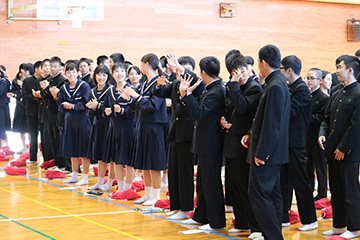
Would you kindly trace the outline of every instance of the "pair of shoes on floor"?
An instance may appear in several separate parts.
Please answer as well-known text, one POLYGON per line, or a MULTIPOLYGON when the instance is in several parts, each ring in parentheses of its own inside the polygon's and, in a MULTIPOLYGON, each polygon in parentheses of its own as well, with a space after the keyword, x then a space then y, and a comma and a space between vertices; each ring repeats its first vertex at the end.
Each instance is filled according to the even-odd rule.
POLYGON ((300 231, 308 231, 313 230, 318 228, 318 224, 317 221, 309 224, 305 224, 297 229, 300 231))
POLYGON ((347 231, 346 228, 335 228, 331 229, 322 233, 323 235, 327 236, 336 235, 340 235, 340 237, 343 237, 349 239, 355 238, 359 236, 358 232, 357 231, 351 232, 353 231, 347 231))

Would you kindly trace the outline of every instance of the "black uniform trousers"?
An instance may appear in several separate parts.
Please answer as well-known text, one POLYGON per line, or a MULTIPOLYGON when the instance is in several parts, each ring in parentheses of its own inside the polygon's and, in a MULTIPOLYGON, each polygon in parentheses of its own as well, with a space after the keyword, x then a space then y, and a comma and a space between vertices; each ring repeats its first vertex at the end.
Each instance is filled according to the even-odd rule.
POLYGON ((329 180, 331 195, 331 201, 333 212, 333 227, 338 228, 342 228, 347 226, 347 230, 352 231, 360 231, 360 196, 359 173, 359 162, 345 161, 338 161, 333 158, 328 158, 329 170, 329 180))
POLYGON ((307 155, 308 159, 307 166, 307 174, 309 178, 311 188, 314 189, 314 182, 315 180, 314 167, 315 169, 318 182, 318 186, 316 200, 322 199, 327 197, 327 169, 326 158, 323 151, 318 144, 314 144, 316 145, 308 145, 307 148, 307 155))
POLYGON ((235 218, 235 222, 234 227, 237 229, 251 229, 251 232, 259 232, 261 231, 254 215, 250 201, 248 192, 249 182, 249 177, 250 165, 246 161, 247 154, 246 153, 240 158, 226 158, 225 169, 225 188, 227 191, 227 196, 231 202, 233 207, 235 218))
POLYGON ((283 240, 281 223, 282 215, 282 210, 283 206, 282 201, 282 197, 280 187, 280 175, 281 165, 263 165, 258 167, 254 163, 250 166, 249 189, 249 196, 256 219, 260 227, 262 234, 266 240, 283 240))
POLYGON ((52 159, 54 159, 54 155, 52 151, 50 141, 50 137, 45 129, 45 124, 41 122, 39 122, 40 135, 41 139, 41 146, 43 158, 44 161, 48 161, 52 159))
POLYGON ((65 158, 59 156, 59 150, 61 137, 59 128, 58 127, 55 123, 45 123, 45 130, 49 136, 50 138, 50 143, 53 154, 54 155, 55 165, 61 168, 65 167, 65 158))
POLYGON ((38 145, 38 130, 39 132, 38 117, 36 116, 27 116, 27 123, 28 129, 30 136, 30 146, 29 150, 30 154, 30 161, 34 161, 35 162, 37 161, 38 145))
POLYGON ((171 141, 169 144, 169 157, 168 168, 170 205, 170 210, 192 211, 194 207, 194 176, 193 155, 190 151, 191 145, 191 141, 182 142, 178 142, 171 141))
MULTIPOLYGON (((281 188, 283 199, 283 216, 285 213, 288 217, 288 211, 290 210, 289 201, 290 196, 289 191, 292 193, 292 189, 294 189, 300 218, 302 224, 307 224, 312 223, 317 221, 316 212, 313 197, 313 188, 311 188, 307 175, 306 170, 307 160, 305 147, 294 147, 289 149, 289 163, 282 166, 281 176, 282 180, 281 188), (286 189, 288 184, 283 184, 285 179, 286 183, 290 183, 291 189, 286 189)), ((283 220, 284 221, 284 215, 283 220)))
POLYGON ((205 224, 209 223, 211 228, 222 228, 226 226, 225 219, 224 197, 223 193, 223 189, 221 179, 221 175, 222 159, 221 155, 198 155, 197 182, 196 187, 197 197, 197 207, 194 212, 192 219, 200 223, 205 224))

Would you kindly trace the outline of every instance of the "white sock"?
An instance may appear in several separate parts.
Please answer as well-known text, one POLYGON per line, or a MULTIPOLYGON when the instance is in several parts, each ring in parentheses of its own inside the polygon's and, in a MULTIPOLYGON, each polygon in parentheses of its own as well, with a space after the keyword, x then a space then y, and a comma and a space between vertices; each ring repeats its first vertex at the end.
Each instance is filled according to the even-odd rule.
POLYGON ((167 182, 168 180, 168 174, 165 174, 164 172, 162 179, 162 181, 167 182))
POLYGON ((105 185, 108 189, 110 187, 111 189, 114 179, 108 179, 108 180, 105 185))
POLYGON ((86 180, 87 182, 88 178, 88 174, 83 174, 82 176, 82 180, 86 180))
POLYGON ((122 192, 124 188, 124 181, 118 181, 118 188, 117 192, 122 192))
POLYGON ((128 184, 126 182, 123 189, 123 191, 125 191, 131 188, 132 184, 128 184))
POLYGON ((98 177, 98 181, 97 184, 99 185, 103 185, 104 181, 104 177, 98 177))
POLYGON ((158 189, 153 188, 152 191, 152 199, 154 199, 159 200, 160 198, 160 191, 161 189, 160 188, 158 189))
POLYGON ((72 174, 71 178, 70 178, 66 180, 62 182, 64 183, 71 183, 78 182, 78 172, 72 172, 72 174))
POLYGON ((147 197, 145 198, 150 199, 152 197, 152 193, 153 189, 152 187, 145 187, 145 193, 144 197, 147 197))
POLYGON ((134 201, 135 204, 139 204, 143 203, 148 200, 152 197, 152 192, 153 188, 151 187, 145 187, 145 195, 141 198, 139 199, 134 201))

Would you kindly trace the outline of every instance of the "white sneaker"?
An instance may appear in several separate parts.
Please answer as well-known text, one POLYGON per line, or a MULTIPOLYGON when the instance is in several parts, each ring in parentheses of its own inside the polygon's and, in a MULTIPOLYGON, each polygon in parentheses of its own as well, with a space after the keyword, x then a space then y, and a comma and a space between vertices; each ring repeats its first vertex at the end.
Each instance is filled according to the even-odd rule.
POLYGON ((209 225, 211 224, 206 224, 199 227, 200 230, 222 230, 225 228, 213 228, 209 225))
POLYGON ((251 233, 248 237, 250 239, 254 239, 262 237, 262 233, 260 232, 255 232, 251 233))
POLYGON ((316 222, 314 222, 309 224, 305 224, 297 229, 300 231, 308 231, 313 230, 318 228, 318 223, 316 222))
POLYGON ((189 218, 189 214, 188 216, 187 212, 179 211, 179 212, 169 217, 169 219, 176 220, 184 219, 188 219, 189 218))
POLYGON ((174 211, 166 213, 166 216, 169 217, 173 215, 178 213, 179 212, 181 211, 179 210, 174 210, 174 211))
POLYGON ((329 230, 322 233, 322 235, 330 236, 333 235, 339 235, 345 232, 346 232, 346 228, 333 228, 329 230))
POLYGON ((196 221, 191 218, 189 219, 182 221, 180 222, 183 224, 200 225, 202 224, 196 221))
POLYGON ((352 231, 347 231, 343 233, 339 236, 342 237, 349 239, 356 238, 359 236, 359 235, 357 231, 351 232, 352 231))
POLYGON ((231 230, 230 228, 228 232, 230 233, 234 233, 247 232, 251 230, 249 229, 240 229, 232 228, 231 230))

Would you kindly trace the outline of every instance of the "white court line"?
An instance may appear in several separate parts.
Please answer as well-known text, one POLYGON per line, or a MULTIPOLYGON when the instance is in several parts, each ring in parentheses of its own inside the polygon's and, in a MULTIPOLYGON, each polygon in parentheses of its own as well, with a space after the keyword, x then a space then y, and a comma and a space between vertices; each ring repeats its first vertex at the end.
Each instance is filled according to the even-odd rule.
POLYGON ((117 212, 111 212, 95 213, 79 214, 69 215, 51 216, 41 217, 27 218, 9 219, 0 219, 0 222, 13 221, 31 220, 46 219, 59 218, 72 217, 83 216, 100 215, 113 214, 124 213, 135 212, 133 211, 121 211, 117 212))

